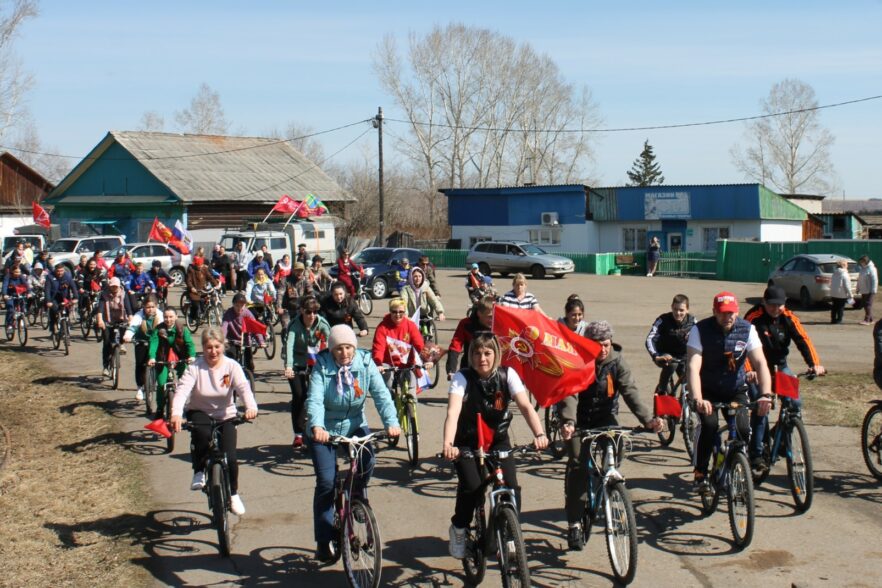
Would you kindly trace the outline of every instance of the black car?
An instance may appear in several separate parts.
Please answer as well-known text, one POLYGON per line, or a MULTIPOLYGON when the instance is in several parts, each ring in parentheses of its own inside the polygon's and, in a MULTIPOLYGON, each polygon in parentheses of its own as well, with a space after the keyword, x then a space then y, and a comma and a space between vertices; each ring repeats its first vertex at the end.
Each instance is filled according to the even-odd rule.
MULTIPOLYGON (((396 291, 397 287, 395 276, 398 267, 397 263, 406 258, 414 267, 423 253, 417 249, 405 248, 371 247, 363 250, 353 257, 353 260, 365 269, 364 283, 374 299, 381 299, 396 291)), ((329 270, 331 276, 336 279, 339 269, 335 263, 329 270)))

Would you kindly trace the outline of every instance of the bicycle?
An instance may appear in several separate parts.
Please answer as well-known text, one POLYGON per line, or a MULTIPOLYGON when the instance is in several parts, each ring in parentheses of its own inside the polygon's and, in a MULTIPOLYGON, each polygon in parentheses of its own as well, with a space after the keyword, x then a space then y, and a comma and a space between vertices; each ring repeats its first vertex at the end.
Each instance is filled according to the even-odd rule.
POLYGON ((549 444, 549 449, 554 459, 559 461, 566 453, 566 445, 562 437, 561 429, 564 423, 560 415, 560 411, 557 405, 552 405, 545 408, 544 417, 545 431, 547 432, 549 444))
MULTIPOLYGON (((220 432, 223 425, 227 422, 231 422, 236 426, 249 422, 240 415, 228 421, 217 421, 211 419, 211 433, 208 454, 205 464, 206 478, 206 483, 202 490, 207 494, 209 509, 212 515, 212 525, 216 528, 221 555, 226 557, 230 556, 232 539, 229 518, 231 492, 229 472, 229 466, 221 445, 220 432)), ((182 429, 192 431, 195 427, 188 421, 182 425, 182 429)))
MULTIPOLYGON (((247 367, 244 355, 244 350, 241 342, 227 339, 227 343, 231 349, 231 353, 230 357, 240 364, 252 390, 253 393, 256 392, 254 373, 247 367)), ((253 349, 251 345, 247 346, 251 351, 253 359, 253 349)))
POLYGON ((109 378, 112 382, 112 389, 116 390, 119 386, 120 373, 121 367, 121 352, 122 338, 120 331, 128 326, 127 322, 117 322, 106 326, 110 331, 113 338, 112 343, 112 350, 109 371, 110 373, 109 378))
POLYGON ((28 299, 27 308, 27 319, 30 327, 35 327, 39 322, 42 328, 46 328, 48 321, 46 315, 44 304, 44 291, 41 289, 34 289, 32 297, 28 299))
POLYGON ((218 289, 210 286, 200 292, 200 303, 195 317, 190 312, 193 302, 190 297, 187 289, 182 293, 180 301, 180 307, 182 312, 185 316, 187 326, 192 333, 195 333, 201 325, 206 323, 210 326, 222 326, 223 309, 221 301, 222 297, 218 289))
MULTIPOLYGON (((256 318, 267 327, 267 331, 265 335, 265 346, 263 349, 267 359, 271 360, 275 357, 276 349, 276 344, 274 323, 279 320, 271 300, 268 302, 265 301, 263 305, 259 305, 251 304, 252 310, 257 310, 256 318)), ((256 338, 252 336, 251 343, 253 353, 257 353, 258 347, 256 338)))
MULTIPOLYGON (((438 342, 437 328, 433 316, 423 314, 421 311, 419 325, 421 334, 426 345, 435 344, 438 342)), ((440 376, 440 362, 435 361, 433 366, 429 371, 430 383, 427 389, 434 389, 438 384, 440 376)))
POLYGON ((8 320, 5 327, 7 340, 10 341, 16 336, 21 347, 26 345, 28 338, 28 329, 26 315, 27 296, 23 294, 18 294, 8 297, 13 307, 13 312, 11 318, 7 314, 8 320))
POLYGON ((882 480, 882 400, 873 400, 870 407, 863 420, 861 430, 861 447, 864 461, 871 474, 878 480, 882 480))
POLYGON ((662 446, 668 446, 673 442, 676 432, 676 426, 678 422, 687 453, 692 460, 695 447, 695 436, 700 420, 699 416, 693 408, 685 371, 685 360, 671 359, 668 364, 677 368, 671 374, 666 389, 670 391, 669 395, 677 398, 682 412, 679 417, 666 416, 660 417, 664 423, 664 429, 657 434, 662 446))
MULTIPOLYGON (((462 561, 467 580, 473 585, 479 585, 484 579, 487 557, 495 551, 500 566, 503 587, 530 586, 530 575, 524 542, 518 515, 517 502, 514 490, 506 485, 500 461, 512 455, 525 453, 533 449, 533 445, 521 445, 508 450, 474 451, 469 448, 460 448, 460 458, 481 458, 488 474, 478 489, 482 494, 488 486, 493 485, 490 495, 490 515, 487 519, 485 500, 480 500, 476 508, 472 522, 466 532, 465 545, 465 557, 462 561)), ((436 454, 437 459, 444 454, 436 454)))
POLYGON ((59 306, 54 326, 50 333, 50 338, 53 343, 53 348, 57 350, 64 342, 64 352, 65 356, 69 355, 70 341, 70 318, 69 314, 71 306, 71 300, 64 300, 59 306))
POLYGON ((382 568, 382 543, 379 527, 375 516, 369 504, 362 494, 355 489, 355 481, 360 474, 359 470, 361 455, 372 442, 388 438, 385 432, 375 432, 361 437, 332 436, 329 442, 337 446, 346 445, 350 464, 348 471, 338 470, 334 488, 334 526, 336 533, 333 543, 334 551, 334 562, 342 556, 344 569, 350 584, 353 588, 375 588, 380 585, 380 579, 382 568))
POLYGON ((625 480, 619 469, 631 443, 629 434, 645 432, 643 427, 610 426, 591 429, 578 429, 573 434, 589 445, 588 458, 588 500, 581 522, 581 535, 580 542, 582 546, 588 541, 594 521, 604 521, 608 557, 615 577, 622 585, 632 582, 636 574, 638 558, 637 530, 634 509, 625 480))
MULTIPOLYGON (((771 469, 780 457, 784 457, 786 461, 791 494, 794 500, 796 508, 799 512, 806 512, 811 506, 813 498, 813 461, 806 430, 801 417, 801 411, 782 401, 780 407, 776 424, 770 429, 768 422, 766 423, 762 455, 764 466, 762 474, 754 479, 754 484, 757 488, 770 474, 771 469)), ((796 377, 806 377, 813 380, 815 376, 813 372, 803 372, 796 377)))
MULTIPOLYGON (((167 379, 162 391, 165 398, 164 408, 162 412, 162 417, 166 423, 170 423, 172 402, 177 383, 177 376, 176 367, 183 362, 179 361, 156 361, 153 366, 148 366, 145 377, 145 399, 146 411, 148 418, 153 418, 158 402, 157 394, 159 393, 156 372, 159 367, 166 366, 167 370, 167 379)), ((170 436, 166 438, 166 453, 173 452, 175 445, 175 431, 169 427, 170 436)))
POLYGON ((743 404, 737 401, 726 403, 712 403, 713 410, 723 409, 726 419, 726 426, 717 428, 711 459, 712 470, 706 477, 707 486, 701 491, 702 513, 707 517, 717 509, 721 493, 726 492, 730 526, 736 548, 743 549, 749 545, 752 539, 755 525, 755 506, 753 481, 747 453, 747 442, 739 437, 736 425, 736 417, 740 412, 756 407, 756 403, 743 404), (723 431, 728 431, 728 438, 724 444, 722 436, 723 431))
POLYGON ((373 308, 373 303, 372 298, 367 289, 363 283, 362 277, 360 272, 352 272, 351 277, 355 293, 354 299, 358 307, 365 316, 371 315, 373 308))
MULTIPOLYGON (((418 401, 411 389, 411 380, 410 376, 416 366, 401 366, 386 368, 393 372, 391 390, 403 436, 405 440, 409 463, 413 468, 419 463, 419 432, 417 414, 418 401)), ((390 446, 397 446, 399 437, 392 437, 389 442, 390 446)))
POLYGON ((80 324, 80 328, 84 339, 88 340, 90 331, 94 333, 97 341, 101 341, 101 334, 97 324, 97 319, 96 315, 98 307, 98 300, 100 296, 100 289, 93 280, 92 286, 90 291, 81 294, 81 308, 80 313, 81 317, 80 324))

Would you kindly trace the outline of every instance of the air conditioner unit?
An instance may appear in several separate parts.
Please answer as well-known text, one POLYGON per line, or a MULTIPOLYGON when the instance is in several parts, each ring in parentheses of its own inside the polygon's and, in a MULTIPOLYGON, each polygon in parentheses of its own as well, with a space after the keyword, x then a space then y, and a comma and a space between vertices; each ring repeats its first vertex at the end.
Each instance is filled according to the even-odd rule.
POLYGON ((544 226, 554 226, 559 225, 559 218, 557 212, 542 212, 541 215, 541 224, 544 226))

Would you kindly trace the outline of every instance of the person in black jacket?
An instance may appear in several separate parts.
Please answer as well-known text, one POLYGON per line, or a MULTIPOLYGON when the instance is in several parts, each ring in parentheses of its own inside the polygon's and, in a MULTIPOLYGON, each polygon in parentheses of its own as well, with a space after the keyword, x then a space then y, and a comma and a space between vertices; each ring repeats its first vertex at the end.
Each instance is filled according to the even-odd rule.
POLYGON ((657 394, 672 394, 673 390, 669 389, 668 385, 671 375, 675 372, 681 376, 685 373, 685 360, 687 352, 686 342, 690 332, 695 323, 695 317, 689 313, 689 300, 687 296, 682 294, 676 294, 673 299, 671 306, 671 312, 660 315, 653 324, 646 338, 645 345, 654 362, 662 368, 656 390, 657 394), (671 364, 672 360, 678 360, 681 362, 671 364))
POLYGON ((222 290, 224 293, 228 289, 233 287, 231 261, 223 246, 219 246, 219 247, 211 262, 212 268, 224 278, 222 282, 222 290))
POLYGON ((568 524, 568 545, 571 550, 581 550, 581 520, 587 498, 588 469, 590 445, 582 443, 580 438, 574 435, 575 429, 594 428, 618 425, 619 398, 623 399, 642 425, 658 432, 662 427, 661 420, 653 417, 650 409, 640 402, 638 389, 630 368, 621 353, 621 346, 612 343, 613 329, 607 321, 597 321, 587 324, 584 336, 600 344, 600 351, 595 360, 595 379, 584 392, 568 397, 558 405, 563 425, 561 431, 563 439, 567 441, 568 459, 565 476, 565 507, 568 524))
POLYGON ((345 324, 352 327, 353 319, 358 327, 357 336, 364 336, 368 335, 368 326, 363 314, 355 302, 347 293, 347 286, 342 282, 338 281, 333 284, 330 293, 321 301, 321 313, 332 327, 338 324, 345 324))

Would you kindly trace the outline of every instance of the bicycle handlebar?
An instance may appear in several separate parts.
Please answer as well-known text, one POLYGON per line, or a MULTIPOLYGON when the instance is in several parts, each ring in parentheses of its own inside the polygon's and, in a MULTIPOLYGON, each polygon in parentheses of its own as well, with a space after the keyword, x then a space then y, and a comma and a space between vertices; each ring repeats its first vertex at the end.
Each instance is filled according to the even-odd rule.
MULTIPOLYGON (((243 414, 237 414, 237 416, 231 419, 219 421, 210 418, 210 424, 213 428, 228 423, 230 423, 236 426, 243 424, 251 424, 252 421, 245 419, 243 414)), ((192 431, 196 425, 190 421, 181 424, 182 430, 188 430, 192 431)))
POLYGON ((613 426, 594 428, 581 428, 574 431, 573 436, 578 436, 583 439, 596 437, 611 433, 622 433, 639 434, 652 432, 651 429, 641 426, 628 427, 615 425, 617 426, 613 426))
MULTIPOLYGON (((457 459, 479 457, 504 459, 514 454, 522 455, 530 452, 539 453, 532 444, 527 444, 523 445, 519 445, 507 450, 493 450, 486 452, 480 449, 474 449, 470 447, 458 447, 460 454, 457 459)), ((437 453, 435 458, 444 458, 443 453, 437 453)))
POLYGON ((364 445, 373 440, 383 440, 389 438, 389 435, 384 431, 375 431, 377 432, 372 432, 365 436, 360 437, 356 436, 349 437, 341 435, 334 435, 330 437, 329 442, 334 445, 349 444, 364 445))

